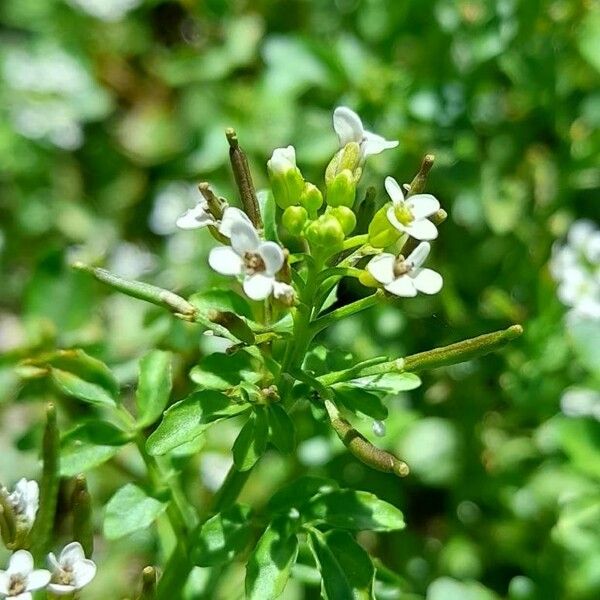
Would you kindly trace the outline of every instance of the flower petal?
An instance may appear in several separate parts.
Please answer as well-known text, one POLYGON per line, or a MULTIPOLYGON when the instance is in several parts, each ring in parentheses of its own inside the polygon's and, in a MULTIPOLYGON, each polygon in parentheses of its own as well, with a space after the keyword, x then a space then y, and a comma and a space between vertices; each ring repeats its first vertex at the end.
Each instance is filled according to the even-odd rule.
POLYGON ((260 240, 257 231, 251 223, 240 220, 236 220, 231 226, 231 233, 230 238, 232 247, 238 255, 243 256, 247 252, 256 252, 259 246, 260 240))
POLYGON ((425 261, 430 253, 431 247, 428 242, 421 242, 406 259, 407 263, 411 264, 413 269, 419 268, 425 261))
POLYGON ((338 136, 340 148, 351 142, 355 142, 359 143, 363 140, 364 130, 360 117, 353 111, 346 107, 343 106, 335 108, 333 116, 333 123, 334 129, 338 136))
POLYGON ((249 217, 243 211, 236 207, 227 207, 224 211, 219 228, 220 233, 227 237, 231 237, 231 228, 234 223, 239 221, 251 224, 249 217))
POLYGON ((79 561, 74 565, 73 572, 74 583, 76 588, 79 589, 89 584, 95 577, 97 569, 96 565, 91 559, 84 559, 79 561))
POLYGON ((421 220, 416 220, 405 226, 405 232, 409 234, 412 237, 418 240, 432 240, 438 238, 438 232, 436 227, 432 222, 427 219, 419 219, 421 220))
POLYGON ((54 553, 50 552, 47 556, 47 564, 49 568, 52 572, 60 571, 61 567, 54 553))
POLYGON ((296 167, 296 161, 295 148, 290 145, 285 148, 277 148, 273 151, 271 159, 267 163, 268 168, 275 173, 282 173, 288 170, 296 167))
POLYGON ((408 232, 407 226, 400 222, 396 216, 394 208, 394 205, 390 205, 386 212, 387 219, 394 228, 402 233, 408 232))
POLYGON ((393 294, 400 297, 413 297, 417 295, 417 291, 411 278, 407 275, 402 275, 402 276, 394 280, 390 283, 384 286, 384 289, 393 294))
POLYGON ((82 547, 80 543, 75 541, 68 544, 64 547, 60 555, 59 559, 60 565, 73 565, 77 562, 85 559, 85 554, 82 547))
POLYGON ((403 191, 401 187, 398 183, 395 178, 389 176, 385 178, 384 185, 387 192, 390 197, 394 203, 400 202, 404 202, 404 195, 403 191))
POLYGON ((254 300, 263 300, 269 296, 273 289, 273 285, 274 281, 273 277, 260 273, 256 273, 246 277, 243 283, 243 287, 244 291, 248 297, 254 300))
POLYGON ((365 159, 369 156, 379 154, 385 150, 394 148, 398 146, 399 142, 395 140, 394 141, 388 140, 377 134, 368 131, 364 131, 363 136, 363 141, 361 145, 362 155, 365 159))
POLYGON ((440 203, 432 194, 417 194, 407 199, 407 204, 412 214, 416 220, 424 219, 436 213, 440 208, 440 203))
POLYGON ((18 550, 10 557, 9 564, 7 571, 10 574, 20 574, 27 576, 34 569, 34 562, 31 553, 25 550, 18 550))
POLYGON ((198 203, 196 206, 188 210, 176 220, 176 226, 181 229, 188 230, 205 227, 210 224, 214 224, 216 222, 212 215, 208 212, 206 210, 202 203, 198 203))
POLYGON ((8 595, 8 591, 10 580, 10 576, 7 572, 2 570, 1 572, 0 570, 0 595, 4 596, 8 595))
POLYGON ((219 273, 225 275, 238 275, 242 273, 243 265, 242 258, 230 247, 226 246, 224 247, 217 247, 212 249, 209 254, 208 261, 210 266, 219 273))
POLYGON ((274 281, 273 284, 273 294, 276 299, 281 299, 293 301, 295 293, 294 288, 290 285, 284 282, 274 281))
POLYGON ((259 254, 262 258, 265 264, 265 270, 268 275, 274 275, 282 268, 284 260, 284 255, 280 246, 276 242, 268 241, 260 244, 258 251, 259 254))
POLYGON ((381 284, 390 284, 394 279, 394 266, 395 258, 394 254, 384 253, 374 257, 366 266, 367 271, 381 284))
POLYGON ((68 585, 52 583, 49 583, 47 589, 55 595, 60 596, 67 595, 71 594, 77 590, 73 585, 68 585))
POLYGON ((409 274, 411 277, 417 290, 426 294, 437 294, 441 289, 443 285, 443 279, 441 275, 432 269, 425 268, 423 269, 417 269, 409 274))
POLYGON ((46 587, 49 582, 51 578, 51 574, 48 570, 42 569, 33 570, 27 577, 26 584, 26 591, 32 591, 40 589, 46 587))
POLYGON ((32 600, 33 596, 30 592, 25 592, 15 596, 11 596, 9 597, 13 600, 32 600))

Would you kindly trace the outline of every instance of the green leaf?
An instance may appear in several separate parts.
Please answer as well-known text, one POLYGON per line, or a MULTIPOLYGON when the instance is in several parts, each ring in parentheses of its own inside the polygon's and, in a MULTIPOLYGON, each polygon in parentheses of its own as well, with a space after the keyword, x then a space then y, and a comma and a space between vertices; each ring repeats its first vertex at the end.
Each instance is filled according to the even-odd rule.
POLYGON ((161 455, 198 437, 210 426, 217 421, 229 418, 241 413, 248 409, 250 405, 243 403, 234 403, 226 396, 216 391, 204 390, 195 393, 178 402, 165 411, 163 418, 157 429, 149 437, 146 444, 147 451, 152 455, 161 455))
POLYGON ((216 514, 203 524, 196 539, 194 539, 193 561, 196 566, 206 567, 226 563, 232 561, 234 557, 240 554, 250 540, 251 529, 250 518, 250 508, 242 505, 235 505, 221 513, 216 514))
POLYGON ((188 299, 190 303, 203 313, 207 315, 211 311, 228 312, 251 319, 253 315, 250 304, 242 297, 231 290, 221 289, 215 289, 205 292, 197 293, 193 295, 188 299))
POLYGON ((119 386, 116 379, 106 365, 100 361, 88 355, 80 349, 73 350, 61 350, 50 353, 25 361, 23 365, 43 368, 48 372, 59 389, 66 394, 80 399, 91 404, 114 406, 119 396, 119 386))
POLYGON ((254 411, 241 430, 233 445, 233 458, 236 468, 240 471, 245 471, 252 468, 265 451, 268 434, 268 422, 266 412, 263 407, 256 407, 254 411))
POLYGON ((72 476, 82 473, 100 465, 109 460, 119 452, 121 446, 128 443, 132 439, 132 434, 123 431, 110 423, 98 420, 90 420, 79 425, 61 437, 61 451, 60 471, 62 476, 72 476))
POLYGON ((198 365, 192 368, 190 376, 193 381, 203 388, 214 390, 227 390, 238 385, 242 381, 253 384, 259 382, 262 376, 258 368, 258 362, 247 352, 240 350, 234 354, 214 353, 203 358, 198 365))
POLYGON ((162 414, 168 402, 170 396, 172 385, 171 353, 158 350, 153 350, 140 359, 138 382, 136 393, 136 399, 138 415, 138 426, 147 427, 156 421, 162 414))
POLYGON ((322 579, 322 596, 328 600, 346 599, 367 600, 374 598, 373 592, 375 571, 369 555, 347 532, 335 531, 324 534, 317 530, 313 529, 309 532, 309 544, 319 568, 322 579))
POLYGON ((270 190, 262 190, 258 192, 257 197, 264 226, 264 235, 266 239, 279 243, 278 231, 277 231, 276 208, 274 197, 270 190))
POLYGON ((559 435, 560 443, 565 453, 570 459, 572 466, 593 478, 600 481, 600 423, 593 418, 572 418, 566 417, 559 420, 559 435))
POLYGON ((416 374, 408 372, 400 372, 398 373, 388 373, 363 377, 345 383, 344 386, 348 386, 388 394, 396 394, 418 388, 421 384, 421 380, 416 374))
POLYGON ((359 412, 378 420, 385 420, 388 415, 388 409, 377 394, 367 391, 362 388, 344 385, 334 388, 336 400, 353 413, 359 412))
POLYGON ((288 484, 280 488, 271 498, 267 506, 271 512, 283 512, 287 513, 291 508, 295 508, 301 511, 301 507, 317 494, 329 492, 339 488, 336 480, 307 475, 303 476, 288 484))
POLYGON ((577 34, 577 42, 580 54, 600 73, 600 11, 596 10, 590 10, 579 26, 577 34))
POLYGON ((167 504, 150 497, 140 488, 132 484, 126 484, 115 493, 106 506, 103 531, 106 538, 110 540, 117 539, 134 532, 148 527, 167 509, 167 504))
POLYGON ((357 530, 388 531, 403 529, 405 525, 402 512, 390 504, 377 498, 374 494, 362 491, 346 490, 334 490, 314 496, 306 508, 305 514, 307 518, 318 522, 320 521, 337 528, 357 530))
POLYGON ((62 437, 61 444, 67 444, 74 440, 78 440, 92 444, 111 446, 118 446, 123 445, 131 441, 133 434, 124 431, 112 424, 98 419, 93 419, 84 422, 77 426, 62 437))
POLYGON ((295 430, 293 422, 283 407, 280 404, 276 403, 270 405, 268 409, 269 437, 270 441, 283 453, 291 453, 295 447, 295 430))
POLYGON ((259 540, 247 564, 245 587, 247 600, 270 600, 279 597, 284 590, 290 575, 291 569, 296 561, 298 553, 298 540, 295 532, 289 533, 285 520, 281 519, 271 523, 259 540))

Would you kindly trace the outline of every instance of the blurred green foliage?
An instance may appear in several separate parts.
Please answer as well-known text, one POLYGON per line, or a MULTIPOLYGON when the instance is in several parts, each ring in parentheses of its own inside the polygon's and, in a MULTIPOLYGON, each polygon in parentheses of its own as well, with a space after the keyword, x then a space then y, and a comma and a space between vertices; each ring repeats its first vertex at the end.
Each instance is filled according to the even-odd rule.
MULTIPOLYGON (((396 534, 358 539, 390 569, 390 588, 380 590, 380 598, 396 598, 399 580, 403 598, 435 600, 540 599, 592 600, 600 595, 600 423, 594 417, 561 415, 559 397, 571 385, 600 386, 599 356, 589 341, 592 331, 565 333, 563 313, 546 267, 551 247, 576 217, 600 218, 600 10, 593 0, 451 0, 387 2, 383 0, 290 1, 22 0, 0 4, 0 182, 0 351, 0 409, 2 416, 2 478, 11 480, 34 471, 45 386, 19 384, 12 366, 33 351, 78 346, 108 362, 125 386, 133 383, 139 357, 152 345, 178 352, 173 387, 178 398, 193 387, 185 375, 214 342, 152 307, 107 292, 67 264, 75 257, 106 265, 118 273, 189 293, 224 280, 209 272, 204 259, 211 242, 205 232, 175 232, 174 219, 197 199, 193 183, 209 179, 221 194, 234 199, 223 129, 234 126, 248 155, 259 187, 266 184, 266 161, 274 147, 295 143, 304 174, 313 179, 336 147, 330 113, 338 103, 353 107, 374 130, 400 141, 399 149, 371 160, 368 178, 383 201, 383 175, 409 181, 426 151, 437 155, 428 186, 451 215, 436 246, 434 262, 446 281, 442 296, 396 302, 341 324, 327 334, 329 342, 366 359, 379 350, 398 357, 522 320, 526 336, 502 354, 425 374, 423 387, 392 399, 384 444, 411 463, 414 475, 406 481, 369 471, 348 455, 323 427, 307 419, 296 424, 302 440, 295 460, 268 454, 244 493, 256 503, 265 502, 283 479, 307 470, 374 493, 403 509, 408 529, 396 534)), ((89 590, 89 598, 106 598, 106 589, 129 590, 136 571, 153 559, 151 540, 142 532, 127 540, 99 544, 99 576, 89 590)), ((212 435, 198 458, 182 460, 197 499, 209 497, 238 430, 229 423, 212 435)), ((100 506, 137 466, 134 458, 95 470, 89 487, 100 506)), ((318 597, 308 566, 285 592, 289 598, 318 597)), ((62 399, 64 430, 96 410, 62 399)), ((234 569, 215 597, 236 598, 244 575, 234 569)))

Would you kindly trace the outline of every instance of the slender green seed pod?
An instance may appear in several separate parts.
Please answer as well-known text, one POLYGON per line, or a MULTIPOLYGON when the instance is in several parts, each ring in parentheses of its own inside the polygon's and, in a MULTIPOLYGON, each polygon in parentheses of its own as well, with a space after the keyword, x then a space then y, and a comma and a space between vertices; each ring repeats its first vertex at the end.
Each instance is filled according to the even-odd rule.
POLYGON ((89 558, 93 552, 94 538, 91 498, 88 490, 85 476, 81 474, 75 478, 73 492, 71 496, 71 509, 73 520, 73 540, 78 542, 82 545, 85 555, 89 558))
POLYGON ((142 588, 138 600, 153 600, 156 598, 157 578, 157 572, 155 567, 151 566, 146 566, 142 572, 142 588))

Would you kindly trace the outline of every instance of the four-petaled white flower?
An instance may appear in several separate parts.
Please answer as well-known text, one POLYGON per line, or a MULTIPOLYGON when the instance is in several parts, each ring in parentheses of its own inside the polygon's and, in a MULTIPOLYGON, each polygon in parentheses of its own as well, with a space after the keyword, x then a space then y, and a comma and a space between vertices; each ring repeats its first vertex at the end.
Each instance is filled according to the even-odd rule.
POLYGON ((365 130, 360 117, 353 111, 346 107, 342 106, 336 108, 333 115, 333 121, 334 129, 338 136, 341 149, 351 142, 355 142, 360 145, 361 153, 361 158, 365 160, 368 156, 378 154, 387 149, 395 148, 399 142, 395 141, 387 140, 381 136, 365 130))
POLYGON ((392 254, 384 253, 376 256, 367 264, 367 270, 388 292, 400 297, 415 297, 418 291, 427 294, 436 294, 442 289, 443 280, 440 274, 428 268, 421 268, 430 251, 430 244, 422 241, 406 259, 401 256, 397 257, 392 254))
POLYGON ((284 148, 278 148, 274 149, 271 158, 267 163, 267 166, 270 171, 275 174, 282 174, 291 169, 296 169, 296 159, 295 148, 291 145, 284 148))
POLYGON ((392 201, 392 205, 387 209, 387 217, 392 226, 400 232, 405 233, 418 240, 431 240, 436 239, 438 234, 436 226, 426 218, 435 214, 440 208, 440 202, 431 194, 416 194, 406 199, 401 187, 393 177, 388 176, 385 180, 385 188, 392 201))
POLYGON ((51 575, 49 571, 42 569, 34 569, 34 563, 32 555, 27 550, 19 550, 10 556, 8 568, 4 571, 0 569, 0 597, 16 600, 32 600, 32 591, 38 590, 46 587, 50 580, 51 575))
POLYGON ((65 546, 61 552, 58 558, 51 552, 48 556, 48 565, 52 572, 48 590, 58 596, 71 594, 81 589, 90 583, 94 578, 96 574, 96 565, 92 560, 86 558, 82 547, 79 542, 72 542, 65 546))
POLYGON ((26 528, 31 528, 34 522, 39 506, 39 488, 36 480, 29 480, 22 478, 15 486, 14 490, 10 493, 4 488, 1 492, 6 496, 7 500, 12 507, 17 518, 26 528))
POLYGON ((224 275, 243 276, 243 289, 247 296, 254 300, 264 300, 274 291, 276 282, 275 275, 282 268, 284 261, 284 255, 280 246, 273 241, 261 241, 257 232, 251 223, 243 219, 235 219, 232 223, 230 229, 231 246, 213 248, 209 255, 209 264, 216 271, 224 275))
POLYGON ((244 212, 238 208, 229 206, 225 208, 221 221, 219 221, 209 212, 208 200, 201 194, 201 198, 195 206, 187 211, 177 219, 176 224, 180 229, 188 230, 202 228, 211 225, 218 227, 220 233, 230 238, 231 224, 237 220, 245 220, 250 224, 250 220, 244 212))

